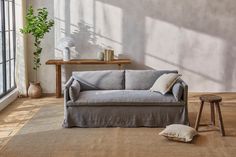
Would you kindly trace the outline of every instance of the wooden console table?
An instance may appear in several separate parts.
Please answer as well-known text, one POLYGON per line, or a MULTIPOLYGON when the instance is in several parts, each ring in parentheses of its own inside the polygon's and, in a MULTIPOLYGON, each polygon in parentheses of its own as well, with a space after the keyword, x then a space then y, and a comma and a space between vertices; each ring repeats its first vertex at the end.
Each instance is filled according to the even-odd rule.
POLYGON ((55 65, 56 67, 56 96, 57 98, 61 97, 61 65, 74 65, 78 64, 83 65, 88 65, 95 64, 97 65, 102 64, 100 65, 109 64, 114 64, 118 65, 118 68, 121 69, 123 64, 131 64, 131 60, 129 59, 115 59, 111 61, 102 61, 94 59, 73 59, 69 61, 65 61, 58 59, 47 60, 46 64, 51 65, 55 65))

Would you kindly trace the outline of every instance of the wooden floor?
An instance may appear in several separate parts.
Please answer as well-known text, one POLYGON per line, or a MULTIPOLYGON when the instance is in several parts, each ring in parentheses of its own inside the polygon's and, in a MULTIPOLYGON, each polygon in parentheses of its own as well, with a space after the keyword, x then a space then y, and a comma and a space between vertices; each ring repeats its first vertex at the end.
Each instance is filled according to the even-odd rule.
MULTIPOLYGON (((19 98, 4 110, 0 112, 0 157, 1 155, 1 151, 4 146, 7 145, 10 140, 16 136, 19 131, 26 125, 28 121, 30 121, 41 108, 46 106, 50 107, 57 106, 63 111, 63 98, 58 99, 54 97, 50 96, 51 97, 44 97, 40 99, 19 98)), ((216 94, 223 97, 223 101, 221 106, 222 110, 223 118, 225 124, 226 136, 231 137, 227 139, 229 143, 233 142, 227 146, 233 146, 233 149, 230 149, 232 155, 236 154, 236 93, 218 93, 216 94)), ((190 118, 191 126, 194 126, 194 122, 199 108, 199 95, 204 93, 189 93, 189 114, 190 118)), ((207 121, 209 118, 209 106, 206 105, 206 107, 203 113, 202 121, 207 121)), ((213 135, 219 140, 224 140, 224 137, 221 137, 219 133, 215 131, 213 135)), ((201 128, 199 129, 205 131, 210 128, 201 128)), ((223 144, 222 147, 228 147, 223 144)), ((211 144, 214 146, 214 143, 211 144)))
POLYGON ((63 98, 59 98, 59 99, 52 96, 48 97, 44 97, 40 99, 20 98, 19 98, 2 111, 0 111, 0 149, 6 144, 9 139, 13 137, 30 119, 44 106, 53 106, 58 105, 62 106, 63 104, 63 98))

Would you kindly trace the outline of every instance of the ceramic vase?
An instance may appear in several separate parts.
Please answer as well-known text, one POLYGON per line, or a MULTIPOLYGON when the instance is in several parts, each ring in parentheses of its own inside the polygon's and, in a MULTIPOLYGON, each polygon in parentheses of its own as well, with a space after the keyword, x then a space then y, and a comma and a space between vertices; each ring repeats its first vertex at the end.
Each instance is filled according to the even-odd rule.
POLYGON ((39 82, 37 83, 30 82, 30 85, 28 89, 28 96, 31 98, 40 98, 42 94, 42 90, 41 86, 39 82))
POLYGON ((65 47, 63 51, 63 60, 65 61, 69 61, 70 59, 70 49, 67 47, 65 47))

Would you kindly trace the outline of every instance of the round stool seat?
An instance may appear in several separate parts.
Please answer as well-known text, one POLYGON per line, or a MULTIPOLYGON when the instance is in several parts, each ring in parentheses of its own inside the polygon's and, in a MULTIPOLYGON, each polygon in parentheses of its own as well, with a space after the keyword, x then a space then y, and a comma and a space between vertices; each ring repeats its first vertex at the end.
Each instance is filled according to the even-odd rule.
POLYGON ((219 96, 215 95, 209 95, 211 94, 207 95, 204 95, 200 96, 200 100, 204 102, 214 103, 219 102, 223 101, 221 100, 223 99, 219 96))

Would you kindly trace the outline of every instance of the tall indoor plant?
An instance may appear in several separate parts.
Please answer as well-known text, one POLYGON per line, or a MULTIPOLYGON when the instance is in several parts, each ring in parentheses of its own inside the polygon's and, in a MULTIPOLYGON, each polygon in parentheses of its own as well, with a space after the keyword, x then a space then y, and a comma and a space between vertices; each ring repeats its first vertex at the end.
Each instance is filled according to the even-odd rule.
POLYGON ((40 60, 40 56, 42 52, 41 42, 44 37, 45 34, 48 33, 53 26, 54 25, 54 21, 52 19, 48 19, 48 12, 46 8, 43 8, 37 9, 36 14, 32 6, 30 6, 27 12, 27 14, 25 18, 26 23, 24 27, 21 30, 20 28, 21 33, 26 34, 30 34, 33 36, 34 40, 34 49, 35 47, 33 54, 33 68, 35 71, 35 81, 31 83, 30 82, 30 86, 28 90, 28 95, 33 98, 37 98, 41 96, 42 90, 40 84, 40 82, 38 82, 37 73, 38 70, 41 65, 40 60))

